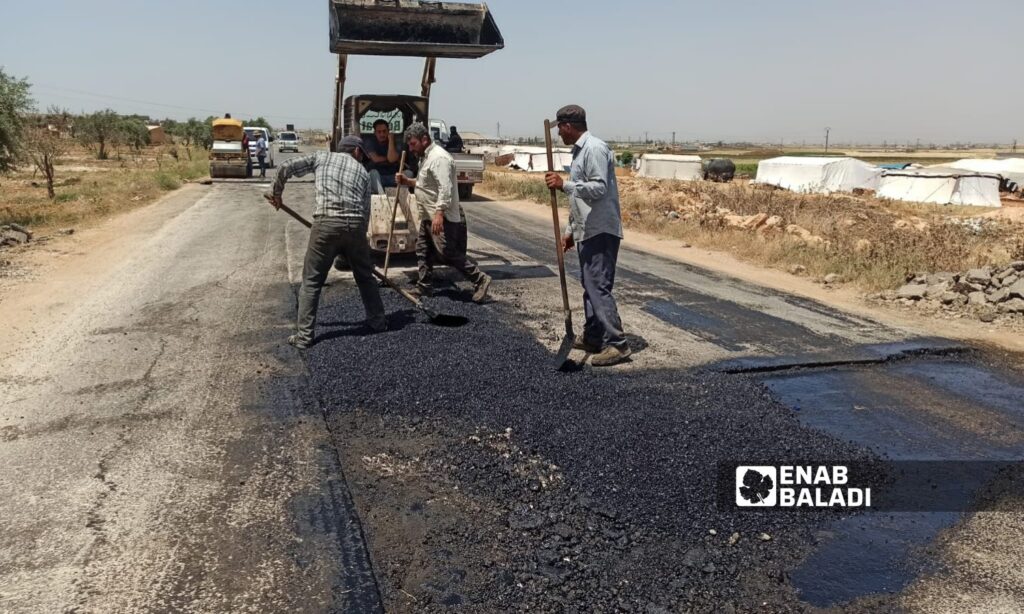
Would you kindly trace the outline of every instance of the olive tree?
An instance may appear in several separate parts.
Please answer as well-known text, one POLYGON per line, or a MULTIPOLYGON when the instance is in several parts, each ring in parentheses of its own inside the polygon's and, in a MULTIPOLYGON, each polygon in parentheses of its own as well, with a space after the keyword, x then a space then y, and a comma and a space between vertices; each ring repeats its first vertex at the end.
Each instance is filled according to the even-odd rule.
POLYGON ((45 115, 39 116, 25 128, 22 156, 31 163, 45 178, 48 197, 54 200, 55 165, 60 158, 67 154, 70 147, 69 139, 64 134, 71 116, 67 112, 52 106, 45 115))
POLYGON ((33 103, 29 93, 30 86, 26 78, 19 79, 9 75, 0 67, 0 172, 8 172, 12 170, 18 158, 26 115, 32 110, 33 103))

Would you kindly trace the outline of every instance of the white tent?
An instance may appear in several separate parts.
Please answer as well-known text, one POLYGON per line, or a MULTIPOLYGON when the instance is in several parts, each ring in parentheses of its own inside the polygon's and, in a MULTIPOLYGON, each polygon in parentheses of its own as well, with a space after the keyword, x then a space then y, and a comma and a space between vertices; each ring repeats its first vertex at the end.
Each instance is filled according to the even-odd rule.
POLYGON ((703 177, 701 160, 700 156, 689 155, 650 154, 645 153, 640 158, 637 168, 638 176, 645 177, 684 180, 699 180, 703 177))
POLYGON ((964 159, 951 163, 947 167, 987 174, 998 175, 1006 180, 1008 189, 1012 191, 1024 189, 1024 158, 1006 158, 1004 159, 964 159))
MULTIPOLYGON (((500 156, 513 155, 509 167, 531 172, 547 172, 546 148, 542 147, 516 146, 505 146, 499 152, 500 156)), ((553 153, 553 160, 556 171, 563 171, 572 164, 571 150, 564 148, 554 148, 553 153)))
POLYGON ((983 174, 949 168, 939 168, 933 167, 926 169, 913 169, 886 171, 882 175, 877 193, 877 197, 906 201, 947 205, 1001 207, 999 191, 1000 176, 983 174))
POLYGON ((848 192, 858 188, 875 190, 878 185, 881 169, 875 166, 853 158, 843 157, 807 157, 786 156, 760 161, 754 183, 767 184, 802 193, 817 193, 848 192))

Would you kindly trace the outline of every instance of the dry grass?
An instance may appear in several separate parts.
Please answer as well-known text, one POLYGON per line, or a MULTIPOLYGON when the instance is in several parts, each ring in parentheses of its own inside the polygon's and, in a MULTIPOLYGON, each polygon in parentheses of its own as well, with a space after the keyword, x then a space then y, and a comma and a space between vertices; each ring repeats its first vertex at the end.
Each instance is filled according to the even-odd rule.
POLYGON ((26 168, 8 177, 0 178, 0 223, 15 222, 40 231, 83 223, 114 213, 131 209, 151 202, 167 191, 178 189, 185 182, 205 176, 208 172, 208 159, 204 151, 191 151, 191 161, 182 147, 176 160, 169 147, 147 148, 133 155, 124 154, 121 159, 98 161, 85 150, 77 150, 56 168, 56 199, 47 199, 45 181, 26 168))
MULTIPOLYGON (((745 183, 721 184, 621 178, 618 184, 625 227, 682 240, 697 246, 727 252, 759 264, 781 268, 802 265, 812 277, 835 273, 867 290, 891 288, 902 284, 908 275, 919 272, 960 271, 988 264, 1002 264, 1013 259, 1024 259, 1024 241, 1021 224, 976 218, 979 211, 973 208, 948 208, 883 201, 870 197, 801 195, 781 190, 755 189, 745 183), (772 229, 750 230, 736 227, 737 217, 758 215, 777 216, 782 221, 772 229), (799 226, 815 239, 805 242, 785 229, 791 225, 799 226)), ((487 176, 483 188, 503 197, 548 202, 548 193, 540 177, 491 172, 487 176)))

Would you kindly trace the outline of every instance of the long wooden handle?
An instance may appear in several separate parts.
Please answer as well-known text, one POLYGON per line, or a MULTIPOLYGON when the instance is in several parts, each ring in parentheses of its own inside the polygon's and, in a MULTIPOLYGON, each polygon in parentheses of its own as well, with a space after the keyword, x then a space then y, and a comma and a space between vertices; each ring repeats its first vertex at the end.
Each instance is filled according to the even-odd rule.
MULTIPOLYGON (((386 278, 388 270, 391 251, 390 253, 396 218, 401 196, 401 190, 403 186, 399 183, 392 209, 392 216, 390 225, 384 264, 383 274, 386 278)), ((398 175, 402 175, 404 171, 406 160, 406 150, 401 153, 400 165, 398 175)))
MULTIPOLYGON (((571 310, 569 306, 562 240, 562 231, 559 218, 558 210, 557 193, 555 189, 550 189, 550 194, 556 253, 558 264, 562 298, 567 334, 572 334, 571 310)), ((545 120, 544 127, 548 172, 555 172, 554 165, 550 120, 545 120)))
MULTIPOLYGON (((282 203, 275 207, 285 212, 293 218, 308 228, 312 228, 312 223, 292 209, 282 203)), ((272 204, 271 198, 268 193, 263 196, 272 204)))

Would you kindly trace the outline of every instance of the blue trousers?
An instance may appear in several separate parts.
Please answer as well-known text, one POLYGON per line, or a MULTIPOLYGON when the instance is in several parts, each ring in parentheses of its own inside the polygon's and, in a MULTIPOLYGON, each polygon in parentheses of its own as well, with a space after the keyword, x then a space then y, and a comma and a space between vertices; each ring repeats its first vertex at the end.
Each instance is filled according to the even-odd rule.
POLYGON ((612 292, 614 283, 618 252, 621 239, 611 234, 603 233, 577 243, 581 270, 581 280, 584 291, 584 301, 586 320, 583 333, 584 340, 588 343, 600 347, 607 345, 622 347, 627 343, 612 292))

